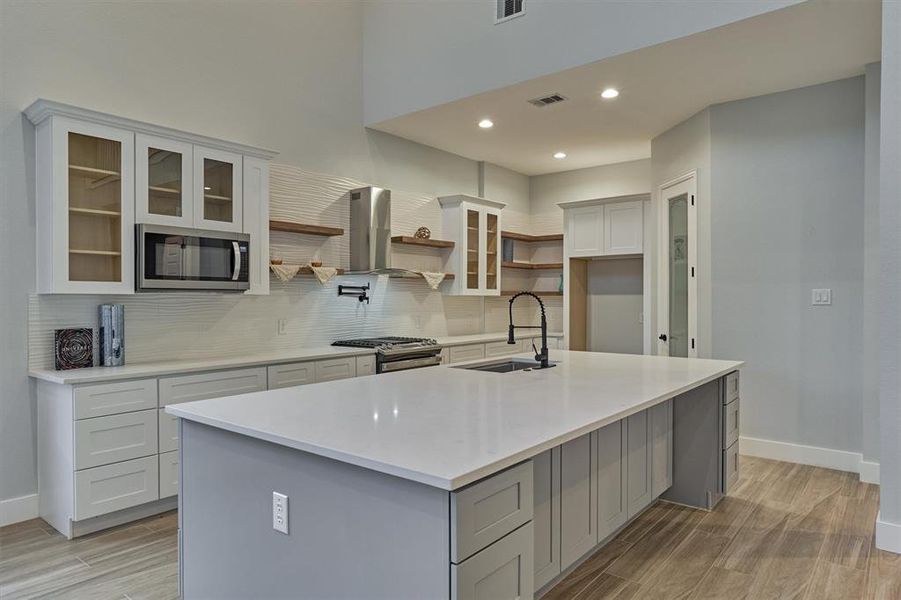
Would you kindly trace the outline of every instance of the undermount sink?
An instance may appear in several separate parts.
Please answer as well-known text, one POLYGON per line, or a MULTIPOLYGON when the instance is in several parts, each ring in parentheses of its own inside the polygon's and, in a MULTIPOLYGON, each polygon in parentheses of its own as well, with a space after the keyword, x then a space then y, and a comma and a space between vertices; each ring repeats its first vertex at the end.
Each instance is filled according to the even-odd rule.
POLYGON ((502 360, 494 360, 471 364, 456 366, 452 368, 499 373, 506 373, 523 370, 540 369, 540 363, 536 361, 527 359, 506 359, 502 360))

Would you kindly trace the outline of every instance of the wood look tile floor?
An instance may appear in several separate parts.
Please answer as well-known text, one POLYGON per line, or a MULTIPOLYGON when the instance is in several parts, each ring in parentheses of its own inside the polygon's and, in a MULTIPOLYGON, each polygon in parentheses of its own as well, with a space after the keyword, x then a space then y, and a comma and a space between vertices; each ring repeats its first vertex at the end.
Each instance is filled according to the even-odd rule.
MULTIPOLYGON (((878 550, 873 545, 873 528, 878 505, 878 486, 860 483, 856 475, 795 464, 743 457, 741 478, 734 492, 711 513, 660 502, 653 506, 545 595, 546 600, 746 599, 847 600, 859 599, 901 600, 901 556, 878 550)), ((130 599, 177 599, 177 517, 169 513, 68 542, 40 519, 0 528, 0 599, 23 598, 130 599)))

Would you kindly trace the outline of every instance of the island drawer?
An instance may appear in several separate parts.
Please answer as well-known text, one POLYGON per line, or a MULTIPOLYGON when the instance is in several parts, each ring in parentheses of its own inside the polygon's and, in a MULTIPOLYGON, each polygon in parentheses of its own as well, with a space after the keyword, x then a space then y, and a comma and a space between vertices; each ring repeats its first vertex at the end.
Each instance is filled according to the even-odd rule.
POLYGON ((158 450, 157 408, 144 411, 99 417, 75 422, 75 469, 80 470, 156 454, 158 450))
POLYGON ((158 407, 158 400, 157 379, 144 379, 139 380, 102 384, 78 386, 74 388, 74 419, 83 419, 150 409, 158 407))
POLYGON ((459 563, 531 520, 533 516, 533 467, 531 461, 527 461, 451 494, 451 562, 459 563))
POLYGON ((267 373, 265 367, 259 367, 181 376, 165 377, 159 380, 160 407, 172 404, 247 393, 266 390, 267 386, 267 373))
POLYGON ((157 455, 142 458, 75 472, 75 520, 81 520, 153 501, 159 499, 159 464, 157 455))
POLYGON ((469 344, 471 345, 451 346, 449 350, 449 363, 451 364, 466 361, 480 359, 485 357, 485 344, 469 344))
POLYGON ((740 399, 735 399, 724 407, 725 415, 723 421, 723 430, 724 449, 730 447, 738 440, 740 429, 739 425, 740 421, 740 399))
POLYGON ((354 356, 316 361, 315 365, 316 381, 321 382, 351 378, 356 376, 356 362, 354 356))
POLYGON ((728 404, 739 398, 740 390, 739 371, 734 371, 725 376, 725 388, 726 388, 723 401, 724 404, 728 404))
POLYGON ((723 451, 723 482, 724 488, 723 492, 728 494, 738 482, 739 474, 739 442, 737 441, 727 449, 723 451))
POLYGON ((179 475, 179 452, 173 451, 171 452, 161 453, 159 456, 159 498, 164 498, 177 495, 178 491, 179 475))
POLYGON ((303 362, 276 365, 268 367, 268 389, 274 389, 304 385, 316 382, 315 367, 315 361, 303 362))
POLYGON ((528 523, 489 547, 482 550, 459 565, 451 564, 451 600, 475 600, 480 598, 505 599, 531 599, 534 594, 533 553, 533 530, 532 523, 528 523))

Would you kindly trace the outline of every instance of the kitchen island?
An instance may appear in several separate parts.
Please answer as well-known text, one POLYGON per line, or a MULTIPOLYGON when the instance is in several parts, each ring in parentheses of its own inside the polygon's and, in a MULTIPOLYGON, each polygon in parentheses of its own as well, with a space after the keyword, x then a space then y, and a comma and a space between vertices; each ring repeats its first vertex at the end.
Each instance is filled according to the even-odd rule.
POLYGON ((659 497, 709 509, 727 489, 737 467, 737 423, 730 425, 731 406, 737 411, 739 362, 558 351, 551 355, 555 368, 496 374, 453 367, 436 367, 172 405, 165 410, 180 418, 181 486, 179 499, 181 581, 184 598, 527 598, 553 583, 659 497), (287 496, 287 506, 275 507, 273 492, 287 496))

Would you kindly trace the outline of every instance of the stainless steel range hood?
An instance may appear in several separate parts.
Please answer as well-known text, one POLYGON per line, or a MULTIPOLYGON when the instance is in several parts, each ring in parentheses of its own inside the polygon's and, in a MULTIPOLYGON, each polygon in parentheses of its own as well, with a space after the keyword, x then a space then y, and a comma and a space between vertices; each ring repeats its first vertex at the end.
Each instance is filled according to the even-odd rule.
POLYGON ((385 274, 395 277, 421 277, 417 273, 404 269, 395 269, 391 267, 391 190, 370 186, 350 191, 350 270, 345 274, 370 275, 380 275, 385 274))

